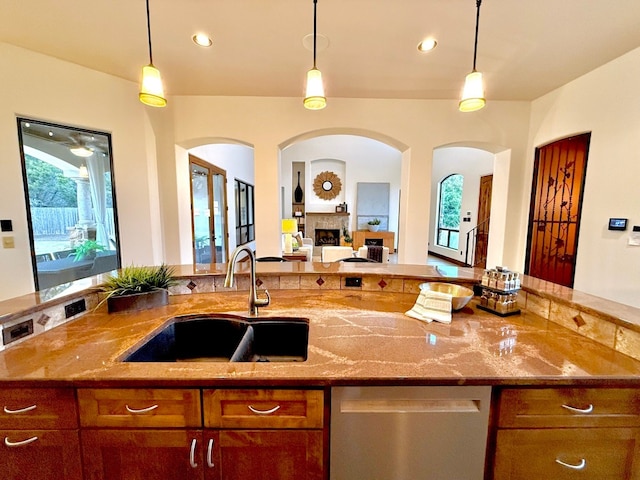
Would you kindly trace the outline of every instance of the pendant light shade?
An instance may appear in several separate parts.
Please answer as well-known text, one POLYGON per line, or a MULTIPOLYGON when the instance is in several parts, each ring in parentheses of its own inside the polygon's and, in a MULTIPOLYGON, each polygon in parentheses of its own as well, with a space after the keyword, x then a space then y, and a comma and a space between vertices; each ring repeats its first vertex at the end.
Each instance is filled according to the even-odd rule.
POLYGON ((459 110, 462 112, 470 112, 478 110, 484 107, 486 103, 484 96, 484 87, 482 74, 481 72, 473 71, 466 76, 462 97, 459 104, 459 110))
POLYGON ((463 88, 462 97, 459 103, 459 110, 462 112, 471 112, 476 111, 484 107, 486 103, 482 73, 476 70, 476 64, 478 37, 479 23, 481 0, 476 0, 476 5, 477 9, 476 20, 474 48, 473 65, 473 71, 466 76, 465 83, 463 88))
POLYGON ((148 37, 149 55, 150 60, 148 65, 143 67, 142 71, 141 86, 139 96, 140 101, 147 105, 157 107, 162 107, 166 106, 167 102, 164 96, 164 90, 160 73, 158 69, 153 65, 151 35, 149 4, 149 0, 146 0, 147 24, 148 37))
POLYGON ((160 71, 151 64, 143 67, 142 72, 141 89, 139 94, 139 98, 141 102, 147 105, 158 107, 164 107, 168 103, 164 97, 164 91, 160 71))
POLYGON ((303 104, 304 104, 305 108, 312 110, 319 110, 326 107, 326 100, 321 72, 316 67, 316 51, 317 29, 317 0, 313 0, 314 6, 314 20, 313 43, 313 68, 307 72, 306 87, 306 92, 303 104))
POLYGON ((321 73, 317 68, 313 68, 307 72, 306 94, 304 101, 304 105, 307 109, 316 110, 322 109, 326 107, 326 99, 324 95, 324 90, 321 73))

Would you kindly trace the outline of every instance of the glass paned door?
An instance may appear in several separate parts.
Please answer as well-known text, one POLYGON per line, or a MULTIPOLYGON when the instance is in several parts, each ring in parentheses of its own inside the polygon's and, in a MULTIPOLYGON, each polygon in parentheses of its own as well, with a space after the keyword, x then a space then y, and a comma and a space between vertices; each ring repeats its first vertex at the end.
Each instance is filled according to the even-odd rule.
POLYGON ((213 208, 214 230, 214 241, 216 256, 216 263, 227 263, 227 242, 228 234, 227 232, 226 217, 227 206, 226 201, 226 176, 219 172, 213 171, 213 208))
POLYGON ((212 247, 212 241, 213 229, 210 206, 212 197, 209 186, 210 177, 208 169, 192 163, 191 168, 192 198, 193 242, 194 244, 194 255, 195 263, 200 264, 215 263, 212 247))
POLYGON ((54 287, 63 292, 71 281, 118 269, 120 262, 116 208, 111 159, 111 139, 109 134, 47 123, 18 117, 18 132, 21 151, 24 186, 32 254, 35 289, 40 290, 54 287))
POLYGON ((228 252, 226 184, 226 172, 196 157, 190 155, 192 221, 193 233, 194 259, 195 264, 223 263, 227 261, 228 252))

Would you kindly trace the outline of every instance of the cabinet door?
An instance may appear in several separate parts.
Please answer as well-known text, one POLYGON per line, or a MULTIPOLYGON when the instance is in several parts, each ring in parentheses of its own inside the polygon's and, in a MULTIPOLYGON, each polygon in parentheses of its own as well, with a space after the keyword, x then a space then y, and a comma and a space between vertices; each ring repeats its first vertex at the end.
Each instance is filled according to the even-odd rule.
POLYGON ((159 430, 86 430, 81 432, 85 480, 203 480, 203 452, 201 443, 202 435, 201 431, 159 430))
MULTIPOLYGON (((217 460, 218 468, 206 469, 206 480, 323 480, 323 457, 322 452, 323 432, 316 430, 223 430, 218 433, 214 448, 213 458, 217 460)), ((206 432, 205 439, 210 438, 206 432)))
POLYGON ((585 429, 560 429, 500 430, 497 437, 494 476, 495 480, 519 480, 542 479, 567 480, 571 479, 592 480, 640 480, 640 429, 608 428, 589 428, 585 429))
POLYGON ((78 434, 77 430, 58 431, 36 430, 8 430, 0 432, 2 444, 0 446, 0 477, 4 480, 22 480, 27 479, 50 480, 82 480, 82 471, 80 459, 80 451, 78 434))

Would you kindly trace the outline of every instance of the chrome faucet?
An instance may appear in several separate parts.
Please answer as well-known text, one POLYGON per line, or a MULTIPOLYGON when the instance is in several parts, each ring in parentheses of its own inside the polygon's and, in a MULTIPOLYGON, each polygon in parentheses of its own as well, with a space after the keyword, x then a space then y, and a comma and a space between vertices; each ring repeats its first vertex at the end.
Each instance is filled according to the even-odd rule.
POLYGON ((226 288, 233 287, 234 283, 234 272, 238 257, 241 252, 244 251, 248 254, 250 261, 250 271, 249 304, 249 316, 258 316, 258 307, 267 307, 270 303, 270 296, 267 290, 265 288, 266 299, 258 299, 256 288, 256 262, 254 253, 248 246, 243 245, 236 248, 233 252, 227 266, 227 271, 224 286, 226 288))

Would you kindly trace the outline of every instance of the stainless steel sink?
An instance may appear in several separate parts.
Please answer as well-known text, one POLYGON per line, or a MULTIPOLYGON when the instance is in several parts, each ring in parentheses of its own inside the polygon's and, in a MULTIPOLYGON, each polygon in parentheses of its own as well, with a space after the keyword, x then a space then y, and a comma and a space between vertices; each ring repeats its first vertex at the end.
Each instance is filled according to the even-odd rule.
POLYGON ((191 315, 175 317, 142 343, 134 348, 122 358, 124 362, 304 362, 307 358, 309 319, 294 317, 247 318, 238 316, 219 314, 191 315))

